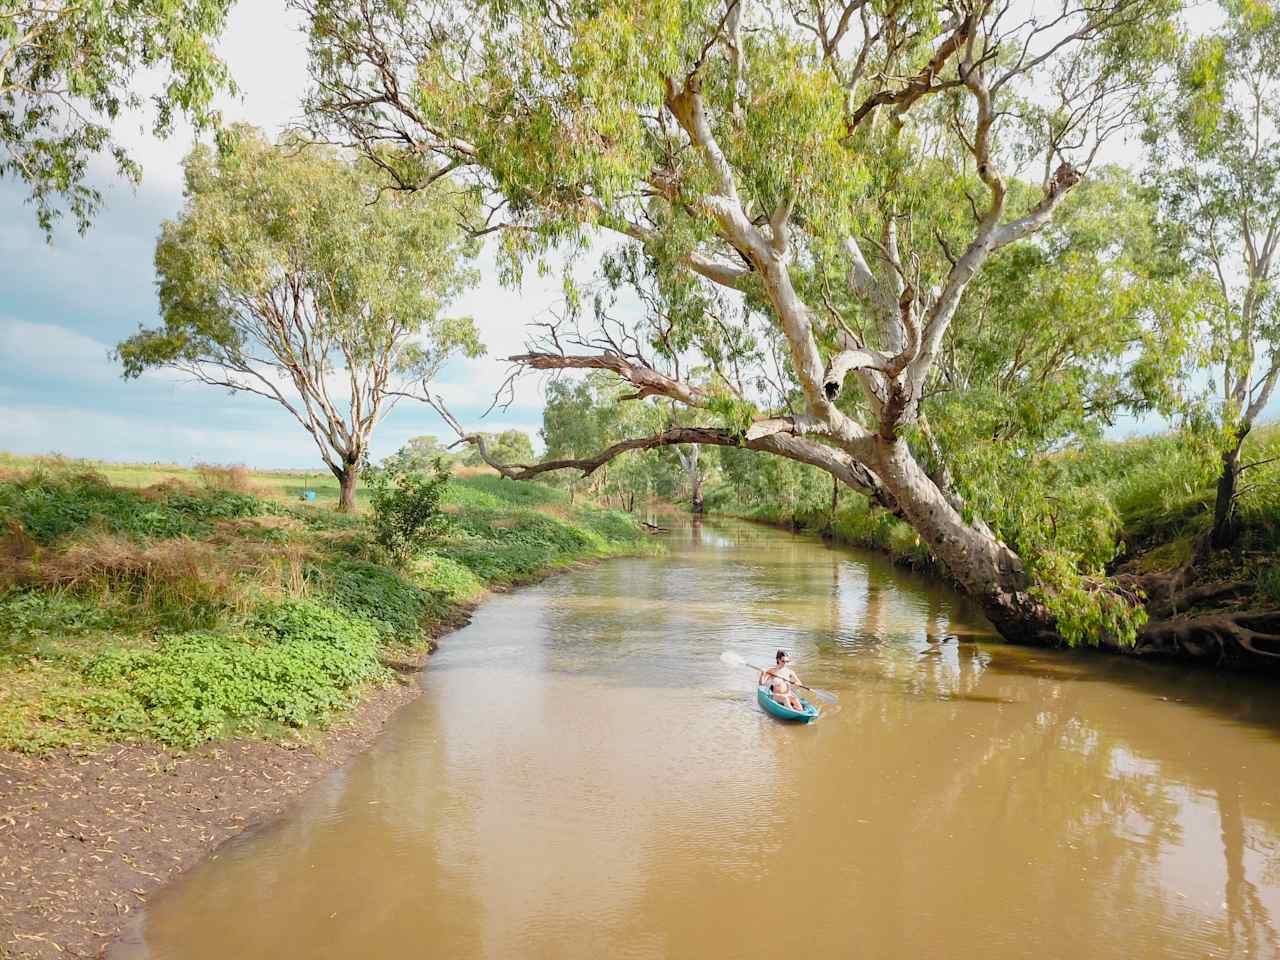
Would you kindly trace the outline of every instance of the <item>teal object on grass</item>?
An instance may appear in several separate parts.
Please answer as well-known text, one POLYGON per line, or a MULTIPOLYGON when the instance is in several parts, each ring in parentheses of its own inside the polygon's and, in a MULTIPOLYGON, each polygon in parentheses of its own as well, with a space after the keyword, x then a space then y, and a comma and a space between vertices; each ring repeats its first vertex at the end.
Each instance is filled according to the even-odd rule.
POLYGON ((820 711, 812 704, 805 700, 800 701, 805 707, 804 712, 796 711, 775 701, 764 686, 757 686, 757 697, 760 704, 767 712, 781 719, 797 721, 808 724, 819 717, 820 711))

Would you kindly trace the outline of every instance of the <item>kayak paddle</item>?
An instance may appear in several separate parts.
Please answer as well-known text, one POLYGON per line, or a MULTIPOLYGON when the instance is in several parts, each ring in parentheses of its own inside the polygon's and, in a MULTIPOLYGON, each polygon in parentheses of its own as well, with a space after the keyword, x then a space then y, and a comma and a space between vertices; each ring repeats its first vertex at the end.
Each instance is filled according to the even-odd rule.
MULTIPOLYGON (((724 651, 719 658, 724 662, 736 666, 745 666, 763 673, 767 668, 760 667, 747 661, 731 651, 724 651)), ((838 697, 833 693, 827 690, 816 688, 800 683, 791 684, 808 691, 821 701, 833 704, 838 702, 838 697)))

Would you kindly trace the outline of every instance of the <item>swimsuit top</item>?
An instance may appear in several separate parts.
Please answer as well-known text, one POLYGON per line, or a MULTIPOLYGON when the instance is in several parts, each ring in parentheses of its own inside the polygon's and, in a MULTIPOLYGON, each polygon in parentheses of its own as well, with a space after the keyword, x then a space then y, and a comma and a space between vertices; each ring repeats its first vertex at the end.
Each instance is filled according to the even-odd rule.
MULTIPOLYGON (((775 667, 765 672, 769 679, 769 688, 773 693, 782 694, 788 693, 790 688, 790 683, 788 677, 778 672, 779 668, 775 667)), ((794 673, 787 668, 786 674, 794 678, 794 673)))

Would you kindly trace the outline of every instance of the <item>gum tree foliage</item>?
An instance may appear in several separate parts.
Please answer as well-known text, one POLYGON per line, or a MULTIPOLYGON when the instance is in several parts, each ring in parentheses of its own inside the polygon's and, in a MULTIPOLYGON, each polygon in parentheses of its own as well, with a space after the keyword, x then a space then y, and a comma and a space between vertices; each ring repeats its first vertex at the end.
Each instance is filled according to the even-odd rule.
POLYGON ((662 396, 698 413, 697 426, 674 425, 582 457, 553 459, 515 476, 571 467, 590 472, 620 453, 690 443, 748 448, 816 466, 907 520, 1009 639, 1132 639, 1141 617, 1131 598, 1087 581, 1068 564, 1044 566, 1010 546, 928 460, 923 417, 970 297, 986 288, 985 270, 1036 240, 1088 173, 1099 143, 1140 116, 1153 70, 1173 47, 1175 3, 1164 0, 1101 0, 1022 3, 728 0, 602 0, 555 2, 297 0, 311 20, 314 87, 308 107, 317 129, 363 150, 408 189, 447 175, 469 183, 490 206, 473 227, 500 233, 510 276, 551 251, 580 251, 603 230, 642 250, 643 276, 678 320, 663 342, 661 318, 565 340, 557 329, 515 361, 535 370, 603 369, 628 382, 641 398, 662 396), (674 359, 710 343, 716 378, 706 387, 680 379, 674 359), (685 305, 706 303, 717 318, 690 321, 685 305))
POLYGON ((438 459, 450 464, 457 459, 454 452, 449 450, 435 435, 421 435, 409 439, 391 459, 398 468, 410 470, 426 470, 438 459))
POLYGON ((224 27, 230 0, 0 0, 0 177, 14 178, 24 186, 40 227, 48 235, 63 212, 69 212, 83 233, 103 201, 100 192, 87 183, 90 160, 98 154, 109 154, 119 175, 136 185, 142 169, 112 137, 111 124, 123 112, 142 107, 142 98, 132 89, 142 71, 159 70, 165 79, 159 93, 152 98, 154 135, 163 137, 171 133, 176 115, 186 115, 200 131, 217 123, 210 104, 220 91, 235 92, 224 65, 214 54, 212 44, 224 27))
POLYGON ((1280 8, 1269 0, 1227 0, 1218 6, 1224 26, 1189 43, 1177 62, 1176 82, 1151 128, 1150 179, 1160 188, 1168 229, 1189 265, 1204 275, 1209 304, 1204 328, 1206 370, 1211 374, 1211 413, 1220 433, 1221 461, 1211 542, 1217 547, 1229 546, 1236 537, 1235 510, 1243 441, 1272 397, 1280 374, 1280 312, 1277 308, 1276 257, 1280 237, 1280 8))
POLYGON ((1132 598, 1108 589, 1107 570, 1120 551, 1121 518, 1104 496, 1072 481, 1071 472, 1122 413, 1151 409, 1171 417, 1187 408, 1186 390, 1203 287, 1189 279, 1156 226, 1156 197, 1124 171, 1101 169, 1075 190, 1033 243, 1019 244, 988 264, 983 283, 971 290, 949 330, 912 439, 928 472, 943 488, 955 490, 965 514, 986 520, 1029 564, 1044 595, 1078 614, 1058 627, 1078 639, 1122 629, 1132 598))
POLYGON ((261 396, 282 405, 312 436, 325 463, 340 483, 340 509, 353 509, 359 466, 366 457, 372 432, 408 390, 428 381, 448 358, 460 352, 474 357, 482 351, 472 319, 446 316, 447 304, 474 279, 466 261, 476 247, 456 225, 462 198, 447 185, 412 193, 383 190, 381 171, 365 161, 354 162, 331 149, 288 140, 274 146, 251 128, 238 128, 236 152, 228 154, 198 145, 185 161, 187 203, 177 220, 164 222, 155 255, 162 324, 139 331, 116 348, 127 379, 153 367, 176 369, 203 383, 261 396))

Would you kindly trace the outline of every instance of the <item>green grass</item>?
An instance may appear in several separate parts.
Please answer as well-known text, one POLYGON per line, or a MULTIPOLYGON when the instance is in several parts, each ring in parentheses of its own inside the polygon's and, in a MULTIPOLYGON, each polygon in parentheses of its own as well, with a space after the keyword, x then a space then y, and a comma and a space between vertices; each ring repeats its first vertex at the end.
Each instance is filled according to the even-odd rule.
POLYGON ((451 519, 448 532, 401 569, 389 564, 373 543, 363 518, 270 495, 288 475, 252 474, 234 480, 269 495, 222 489, 188 470, 6 459, 0 481, 0 749, 39 751, 61 747, 88 748, 106 741, 148 739, 183 748, 232 734, 266 734, 324 723, 390 676, 380 659, 422 650, 433 631, 454 619, 460 604, 477 599, 487 588, 511 585, 578 561, 657 549, 640 527, 627 515, 576 504, 551 488, 482 475, 451 480, 444 502, 451 519))
MULTIPOLYGON (((196 486, 203 485, 198 468, 172 464, 135 464, 93 460, 68 460, 59 456, 39 457, 0 453, 0 470, 27 472, 42 467, 51 468, 60 472, 70 469, 89 471, 99 474, 116 487, 131 488, 145 488, 174 481, 196 486)), ((301 504, 303 491, 310 489, 316 492, 315 506, 323 508, 337 503, 339 489, 337 480, 328 470, 244 470, 255 493, 263 497, 301 504)), ((367 499, 362 490, 357 487, 357 503, 361 506, 367 505, 367 499)))

